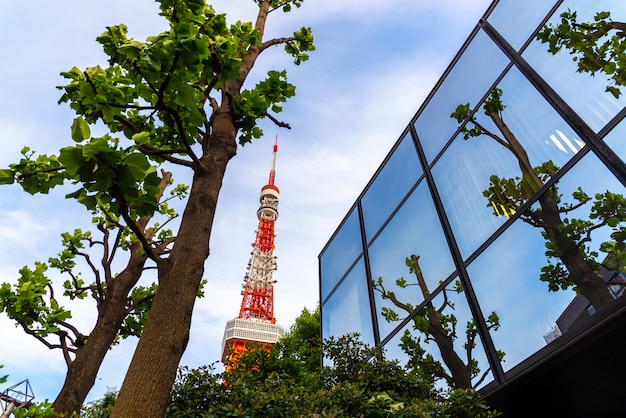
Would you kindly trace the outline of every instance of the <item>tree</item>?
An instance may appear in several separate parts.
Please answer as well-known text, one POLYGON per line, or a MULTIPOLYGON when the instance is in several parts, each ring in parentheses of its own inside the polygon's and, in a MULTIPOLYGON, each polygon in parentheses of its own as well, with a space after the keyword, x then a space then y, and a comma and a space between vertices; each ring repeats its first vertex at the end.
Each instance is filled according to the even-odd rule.
MULTIPOLYGON (((623 196, 608 192, 596 195, 588 221, 570 217, 562 218, 592 200, 580 188, 573 194, 574 204, 564 204, 556 184, 538 197, 539 208, 527 208, 521 215, 521 219, 533 226, 542 229, 549 265, 542 269, 541 280, 547 282, 550 291, 572 288, 587 298, 594 307, 599 308, 614 300, 605 281, 597 273, 601 264, 596 259, 598 254, 585 246, 591 239, 592 232, 606 225, 614 229, 611 236, 615 241, 603 243, 601 247, 611 256, 603 261, 610 270, 623 269, 623 265, 616 264, 616 260, 625 260, 624 249, 626 210, 626 200, 623 196)), ((494 123, 501 135, 490 131, 478 121, 470 111, 469 104, 458 106, 451 116, 461 123, 464 139, 486 136, 507 149, 517 160, 522 176, 511 179, 502 179, 495 175, 491 175, 489 188, 482 193, 488 200, 488 207, 492 206, 492 202, 514 211, 530 199, 559 170, 551 161, 545 162, 539 166, 533 167, 523 146, 506 125, 502 113, 505 108, 502 98, 502 90, 495 88, 483 105, 484 112, 494 123)))
MULTIPOLYGON (((298 417, 340 417, 347 416, 380 417, 494 417, 500 414, 491 409, 473 389, 460 389, 443 392, 435 390, 431 380, 399 366, 397 362, 384 360, 381 350, 363 344, 357 333, 327 340, 324 344, 327 365, 322 368, 319 355, 323 346, 319 338, 320 326, 318 310, 312 312, 304 309, 292 327, 271 350, 258 346, 243 353, 236 367, 231 372, 217 373, 212 365, 196 368, 180 367, 170 395, 165 417, 172 418, 197 417, 275 417, 279 416, 298 417), (308 347, 314 350, 291 350, 298 347, 308 347), (316 362, 309 361, 308 356, 315 357, 316 362)), ((108 392, 103 399, 92 403, 82 411, 85 416, 107 418, 114 395, 108 392)))
MULTIPOLYGON (((466 338, 462 344, 463 359, 455 347, 455 341, 458 337, 457 328, 457 317, 451 312, 443 312, 447 309, 453 312, 454 304, 448 299, 448 292, 452 291, 458 293, 463 291, 461 283, 457 281, 452 289, 446 289, 442 290, 443 300, 440 307, 436 307, 432 300, 426 303, 424 307, 413 317, 413 328, 419 332, 419 336, 414 336, 407 329, 402 337, 400 346, 409 357, 407 367, 422 376, 429 376, 432 380, 443 379, 450 388, 475 388, 479 386, 489 373, 491 369, 481 371, 472 353, 476 345, 477 329, 474 320, 468 321, 465 334, 466 338), (422 347, 422 336, 426 342, 430 341, 434 342, 439 351, 445 367, 422 347), (472 379, 478 378, 472 385, 472 379)), ((409 270, 416 278, 416 283, 411 283, 402 277, 396 280, 396 285, 401 288, 417 285, 425 299, 431 294, 419 264, 419 256, 412 255, 406 259, 406 264, 409 270)), ((382 298, 392 301, 393 305, 409 314, 413 313, 415 306, 398 299, 394 292, 385 288, 383 277, 373 281, 373 288, 380 293, 382 298)), ((392 309, 383 306, 382 315, 389 322, 400 320, 399 315, 392 309)), ((486 320, 488 329, 498 330, 499 326, 499 319, 496 313, 492 312, 486 320)), ((500 360, 504 357, 504 353, 498 352, 500 360)))
POLYGON ((117 417, 162 417, 180 359, 186 346, 194 303, 202 281, 204 261, 209 256, 209 244, 216 205, 227 163, 237 153, 237 144, 243 145, 263 135, 256 122, 264 117, 281 127, 290 127, 272 114, 280 112, 282 103, 295 94, 295 87, 288 82, 285 71, 269 70, 266 78, 251 89, 244 89, 244 84, 257 59, 272 46, 282 45, 297 65, 306 60, 314 47, 310 29, 302 28, 289 37, 264 40, 265 24, 270 13, 301 6, 302 0, 256 0, 258 14, 254 23, 238 22, 229 26, 224 15, 216 12, 202 0, 160 0, 160 13, 169 23, 169 29, 142 42, 127 38, 125 25, 110 26, 98 39, 109 59, 109 67, 73 68, 62 74, 67 80, 60 102, 67 103, 78 114, 72 125, 73 145, 62 148, 57 156, 40 156, 44 166, 32 171, 21 171, 11 168, 0 172, 0 183, 16 182, 39 193, 64 182, 75 184, 79 189, 68 195, 92 211, 103 205, 132 231, 146 256, 156 264, 158 285, 147 320, 112 414, 117 417), (161 166, 174 166, 191 172, 190 191, 175 240, 164 255, 155 251, 140 220, 157 210, 161 180, 157 168, 161 166), (91 135, 90 126, 100 122, 109 132, 97 138, 91 135))
POLYGON ((287 357, 281 357, 281 351, 278 345, 271 352, 261 348, 244 352, 237 367, 230 373, 216 375, 211 368, 189 369, 183 368, 172 392, 173 396, 168 407, 167 417, 186 417, 199 416, 212 417, 235 416, 266 417, 284 416, 297 417, 337 417, 352 416, 375 417, 415 417, 419 416, 492 417, 500 415, 488 407, 477 392, 470 389, 460 389, 442 393, 435 390, 431 380, 403 369, 397 362, 385 360, 380 350, 363 344, 357 334, 331 338, 323 343, 326 360, 329 365, 322 367, 318 364, 314 379, 306 378, 302 368, 306 363, 292 361, 287 357))
POLYGON ((166 417, 222 417, 226 416, 269 417, 283 416, 296 417, 344 417, 348 416, 377 417, 417 417, 421 416, 444 417, 494 417, 500 415, 487 406, 478 393, 470 389, 460 389, 442 393, 435 390, 431 381, 404 369, 394 361, 384 360, 380 350, 363 344, 357 334, 335 338, 324 341, 324 351, 328 365, 321 368, 318 362, 315 379, 302 379, 303 374, 299 367, 305 367, 305 363, 292 361, 288 358, 282 357, 278 345, 271 352, 261 348, 245 352, 232 373, 216 374, 210 366, 197 369, 182 368, 172 391, 172 397, 168 406, 166 417))
POLYGON ((276 344, 274 348, 279 358, 287 359, 297 362, 302 373, 302 380, 316 379, 318 374, 322 353, 322 348, 320 324, 321 322, 319 307, 312 311, 304 308, 289 330, 276 344))
POLYGON ((247 375, 251 372, 261 385, 267 374, 275 370, 289 371, 294 379, 298 381, 305 381, 307 385, 318 385, 319 371, 322 353, 322 346, 320 332, 320 313, 319 308, 313 311, 304 308, 288 331, 274 345, 267 345, 255 343, 246 344, 246 350, 256 352, 242 359, 239 352, 237 356, 229 356, 226 362, 226 375, 230 376, 247 375), (264 367, 258 367, 261 362, 264 367))
MULTIPOLYGON (((140 243, 131 233, 129 228, 121 224, 116 214, 109 211, 102 204, 93 213, 93 221, 101 238, 97 239, 94 233, 77 229, 72 233, 62 233, 62 249, 56 257, 50 257, 47 263, 37 262, 33 269, 25 266, 20 270, 20 276, 14 286, 4 282, 0 287, 0 308, 24 330, 49 348, 60 350, 68 368, 64 383, 52 406, 57 412, 68 414, 78 411, 94 384, 100 366, 109 349, 121 339, 140 334, 156 288, 156 283, 146 286, 136 286, 146 268, 147 256, 140 243), (91 332, 85 333, 71 323, 72 313, 55 295, 54 283, 45 272, 50 269, 57 270, 68 278, 63 285, 63 295, 72 300, 89 298, 96 302, 97 316, 91 332), (118 257, 128 254, 127 265, 116 273, 114 267, 118 257), (87 284, 82 274, 84 270, 92 274, 92 282, 87 284)), ((171 232, 163 227, 177 215, 167 204, 168 199, 162 199, 163 190, 171 183, 171 173, 163 173, 157 197, 159 204, 158 213, 166 218, 163 224, 155 223, 149 226, 152 216, 143 216, 137 223, 144 231, 146 239, 156 254, 165 254, 173 238, 171 232)), ((30 150, 24 149, 21 163, 11 166, 17 171, 24 172, 27 165, 36 165, 30 150)), ((172 196, 184 197, 186 187, 177 187, 172 190, 172 196)))
POLYGON ((555 54, 564 48, 571 54, 578 67, 577 71, 588 73, 593 76, 600 71, 608 76, 610 83, 605 90, 617 98, 621 95, 621 87, 626 86, 626 27, 626 23, 612 21, 608 11, 599 12, 594 17, 594 22, 577 23, 577 12, 568 10, 560 15, 561 19, 557 25, 549 24, 543 27, 537 35, 537 39, 549 45, 548 52, 555 54))

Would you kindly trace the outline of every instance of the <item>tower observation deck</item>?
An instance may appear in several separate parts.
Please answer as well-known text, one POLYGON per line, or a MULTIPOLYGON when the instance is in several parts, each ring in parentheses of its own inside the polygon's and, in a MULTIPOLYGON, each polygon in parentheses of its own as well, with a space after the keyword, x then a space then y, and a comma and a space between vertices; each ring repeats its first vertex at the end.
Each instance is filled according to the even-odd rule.
POLYGON ((278 149, 277 138, 273 147, 272 162, 268 183, 262 187, 260 195, 260 205, 257 211, 258 225, 251 255, 244 278, 241 306, 238 317, 227 322, 222 343, 222 360, 226 367, 226 371, 230 369, 240 355, 246 351, 246 347, 251 344, 261 345, 269 349, 284 333, 284 329, 276 323, 274 315, 274 285, 276 281, 272 276, 277 267, 276 258, 273 254, 274 249, 275 223, 278 217, 279 189, 275 186, 276 158, 278 149))

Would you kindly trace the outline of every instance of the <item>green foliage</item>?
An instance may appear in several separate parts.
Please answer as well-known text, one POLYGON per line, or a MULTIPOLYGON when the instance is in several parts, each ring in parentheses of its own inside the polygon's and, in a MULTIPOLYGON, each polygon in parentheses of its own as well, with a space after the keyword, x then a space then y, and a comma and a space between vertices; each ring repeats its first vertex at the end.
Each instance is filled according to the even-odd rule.
POLYGON ((297 378, 311 385, 315 385, 319 370, 322 351, 322 346, 320 332, 320 312, 318 307, 314 312, 304 308, 296 319, 295 322, 289 330, 276 344, 274 348, 279 358, 289 361, 295 361, 299 366, 300 373, 297 378))
POLYGON ((278 104, 284 102, 289 98, 295 96, 295 86, 287 82, 286 71, 275 71, 273 70, 268 72, 267 78, 256 85, 254 89, 242 91, 239 99, 234 101, 234 106, 237 116, 237 126, 241 128, 242 132, 239 138, 240 143, 245 143, 250 142, 254 138, 260 138, 263 133, 261 129, 256 126, 258 119, 264 118, 269 108, 276 113, 282 112, 282 107, 278 104))
POLYGON ((304 380, 298 379, 297 367, 280 357, 280 350, 251 350, 244 354, 234 373, 216 374, 212 365, 196 369, 180 368, 167 410, 166 417, 323 417, 441 417, 496 417, 498 413, 490 409, 475 391, 468 390, 440 393, 435 390, 431 383, 412 373, 407 373, 397 362, 382 360, 380 350, 364 345, 355 334, 324 341, 324 352, 329 365, 321 368, 317 366, 318 379, 304 380))
MULTIPOLYGON (((128 210, 132 218, 152 215, 158 206, 155 198, 160 180, 156 168, 165 160, 182 163, 171 156, 178 154, 196 159, 192 148, 203 134, 208 120, 205 109, 207 101, 216 106, 218 101, 210 95, 224 89, 227 82, 242 81, 240 68, 245 57, 277 43, 284 43, 286 51, 294 57, 296 64, 308 60, 308 52, 315 50, 310 28, 301 28, 291 37, 262 44, 259 32, 250 21, 227 25, 225 16, 203 2, 162 0, 160 6, 161 14, 171 22, 169 30, 148 38, 143 42, 127 37, 127 27, 123 24, 109 27, 97 39, 109 59, 109 67, 94 66, 82 70, 75 67, 61 74, 69 83, 60 87, 63 92, 59 102, 67 102, 77 115, 71 126, 70 134, 75 144, 61 149, 58 156, 41 155, 35 158, 33 152, 25 148, 20 162, 0 171, 0 184, 9 184, 17 181, 28 193, 47 193, 49 189, 66 181, 79 185, 79 189, 67 195, 93 211, 98 205, 106 205, 112 213, 128 210), (102 121, 111 133, 92 138, 90 126, 102 121)), ((232 111, 240 134, 239 141, 242 145, 262 135, 257 120, 282 110, 281 104, 295 95, 295 87, 287 82, 286 71, 269 70, 266 79, 251 89, 238 92, 229 92, 224 96, 233 101, 232 111)), ((287 1, 273 5, 287 11, 293 6, 300 7, 301 1, 287 1)))
POLYGON ((487 404, 483 402, 478 394, 471 389, 456 389, 458 390, 448 391, 448 396, 444 405, 446 409, 442 408, 441 415, 436 415, 434 416, 463 418, 483 418, 499 416, 500 414, 491 409, 487 404))
MULTIPOLYGON (((428 302, 415 314, 413 305, 397 299, 393 291, 385 289, 383 278, 380 277, 372 282, 374 290, 380 292, 382 298, 389 300, 398 308, 412 315, 414 333, 407 329, 401 337, 399 346, 407 355, 406 369, 432 382, 443 379, 452 387, 461 388, 472 386, 473 380, 477 380, 476 387, 484 379, 489 370, 481 371, 476 360, 470 356, 476 345, 475 341, 478 334, 477 328, 473 319, 468 320, 465 327, 465 339, 457 341, 459 336, 457 332, 458 321, 454 313, 455 306, 449 297, 449 292, 462 293, 464 288, 458 279, 442 291, 443 303, 438 307, 434 307, 434 301, 428 302), (428 344, 442 353, 448 353, 443 362, 437 359, 425 349, 428 344), (469 360, 465 364, 461 358, 461 353, 467 353, 469 360)), ((418 263, 419 256, 406 257, 405 263, 410 273, 417 277, 417 283, 411 283, 402 277, 396 280, 396 285, 400 288, 418 285, 425 300, 430 294, 425 282, 422 271, 418 263)), ((381 315, 390 322, 402 319, 393 307, 381 306, 381 315)), ((496 331, 500 325, 498 315, 493 311, 485 320, 488 329, 496 331)), ((500 359, 504 358, 504 352, 499 352, 500 359)))
POLYGON ((279 0, 270 0, 270 4, 272 9, 273 10, 277 8, 282 8, 283 12, 287 12, 291 11, 291 7, 294 6, 297 8, 300 8, 303 1, 304 0, 293 0, 289 1, 279 0))
POLYGON ((64 165, 66 177, 74 182, 82 185, 78 190, 65 196, 75 199, 89 210, 96 210, 99 204, 107 205, 113 213, 130 209, 130 217, 135 218, 152 215, 158 207, 156 196, 160 191, 159 186, 161 179, 156 173, 156 167, 150 164, 146 156, 139 152, 130 153, 118 147, 118 140, 106 135, 98 138, 92 138, 88 143, 62 148, 59 155, 59 162, 64 165))
POLYGON ((36 263, 34 269, 23 267, 20 271, 20 276, 17 282, 12 286, 8 283, 0 284, 0 311, 5 313, 24 327, 30 329, 34 335, 42 338, 59 331, 59 323, 71 318, 71 313, 60 306, 51 291, 51 282, 45 274, 47 267, 44 263, 36 263))
MULTIPOLYGON (((514 211, 527 202, 540 186, 527 176, 503 179, 496 175, 490 176, 490 185, 483 193, 487 200, 487 207, 493 207, 494 211, 494 215, 498 216, 498 205, 514 211)), ((552 161, 548 161, 533 169, 543 184, 558 171, 558 167, 556 167, 552 161)), ((581 200, 585 199, 585 195, 579 194, 578 196, 581 200)), ((550 193, 556 193, 556 189, 552 189, 550 193)), ((554 195, 559 201, 561 196, 554 195)))
MULTIPOLYGON (((93 221, 103 236, 102 242, 95 240, 89 233, 78 230, 63 235, 63 250, 45 264, 39 262, 33 270, 24 267, 16 289, 7 284, 0 286, 0 308, 29 332, 52 348, 59 347, 43 339, 53 332, 60 336, 67 364, 73 360, 68 354, 89 346, 87 338, 65 321, 72 315, 58 304, 51 283, 44 273, 49 266, 70 277, 64 283, 64 295, 74 300, 91 296, 99 307, 119 307, 115 310, 101 309, 98 323, 120 322, 121 314, 128 314, 115 339, 141 333, 157 285, 133 288, 145 268, 146 259, 155 261, 161 274, 159 261, 173 255, 172 246, 188 237, 176 237, 163 226, 177 215, 162 196, 171 174, 162 167, 168 165, 181 166, 201 175, 189 177, 197 181, 222 177, 228 161, 236 154, 238 137, 241 146, 262 135, 257 121, 266 117, 280 127, 290 126, 276 120, 272 114, 281 112, 283 103, 295 94, 295 87, 287 81, 286 71, 269 70, 265 79, 249 90, 242 89, 260 54, 273 46, 283 45, 296 64, 306 61, 314 48, 310 28, 299 29, 291 36, 263 40, 265 20, 269 12, 279 9, 285 12, 301 5, 302 0, 258 2, 259 14, 255 22, 227 23, 225 14, 219 14, 203 0, 158 0, 161 15, 169 25, 166 30, 143 41, 129 38, 125 24, 108 27, 97 39, 108 59, 108 65, 69 69, 61 74, 65 81, 59 103, 68 105, 76 114, 68 133, 71 141, 54 155, 37 155, 27 147, 23 149, 21 160, 0 171, 0 184, 18 183, 29 193, 46 193, 55 186, 69 182, 75 189, 65 197, 76 200, 93 214, 93 221), (112 262, 118 248, 133 251, 128 266, 117 275, 112 270, 112 262), (96 244, 102 246, 101 269, 91 260, 90 248, 96 244), (93 276, 93 280, 86 280, 77 270, 79 257, 93 276), (106 292, 122 281, 116 288, 130 293, 106 292), (65 340, 69 333, 74 336, 68 347, 65 340), (103 136, 95 133, 105 129, 103 136)), ((189 220, 198 214, 205 220, 214 217, 212 205, 220 191, 221 181, 213 181, 209 186, 195 189, 202 207, 187 212, 189 220)), ((64 386, 72 396, 60 396, 64 412, 73 412, 89 381, 87 376, 79 389, 64 386)), ((202 296, 204 283, 199 274, 190 274, 186 289, 202 296)), ((171 190, 172 197, 185 198, 190 188, 185 184, 171 190)), ((198 264, 209 254, 200 248, 194 257, 183 255, 198 264)), ((199 228, 208 240, 211 222, 204 228, 199 228)), ((155 378, 164 389, 170 383, 155 378)), ((154 345, 161 344, 158 337, 151 337, 154 345)))
MULTIPOLYGON (((580 187, 572 193, 572 203, 564 203, 556 185, 547 191, 559 206, 560 214, 571 214, 590 203, 588 218, 564 217, 555 230, 546 227, 541 233, 544 239, 548 264, 541 268, 539 279, 547 284, 550 291, 565 290, 571 288, 578 292, 578 287, 561 259, 563 249, 573 245, 579 249, 580 255, 593 271, 598 271, 602 265, 613 271, 626 271, 626 225, 626 196, 607 191, 597 194, 592 199, 580 187), (600 243, 599 250, 605 255, 601 257, 599 251, 594 251, 587 245, 591 240, 593 232, 602 227, 611 227, 610 240, 600 243)), ((526 184, 526 178, 502 179, 492 175, 490 187, 483 193, 490 202, 496 202, 508 208, 516 209, 529 199, 532 191, 526 184)), ((522 220, 536 227, 544 228, 543 212, 542 208, 532 207, 520 215, 522 220)), ((535 168, 542 181, 546 181, 559 169, 550 161, 535 168)))
MULTIPOLYGON (((66 321, 72 318, 71 311, 62 305, 54 295, 54 284, 47 274, 49 269, 54 269, 68 277, 63 283, 63 295, 71 300, 82 300, 89 296, 101 302, 104 301, 108 282, 101 279, 101 273, 91 262, 90 255, 86 250, 97 244, 104 245, 103 241, 96 241, 91 231, 76 229, 72 232, 61 233, 62 243, 61 251, 54 257, 50 257, 47 263, 36 262, 33 268, 25 266, 19 271, 20 275, 15 284, 5 283, 0 284, 0 312, 4 312, 9 318, 14 320, 28 332, 42 341, 54 333, 63 339, 67 338, 72 345, 68 346, 46 343, 49 348, 61 348, 73 351, 86 343, 88 339, 66 321), (93 277, 88 284, 82 277, 82 270, 86 264, 91 270, 93 277), (79 264, 78 257, 85 262, 79 264)), ((138 286, 133 288, 129 294, 125 308, 129 311, 118 333, 118 337, 139 336, 147 317, 157 285, 154 283, 148 286, 138 286)), ((109 232, 103 218, 95 218, 101 231, 109 232)), ((185 187, 173 193, 184 193, 185 187)), ((203 289, 201 285, 198 295, 202 296, 203 289)), ((117 339, 111 343, 117 344, 117 339)), ((103 269, 108 269, 104 264, 103 269)))
MULTIPOLYGON (((487 406, 474 390, 437 391, 429 379, 404 369, 397 362, 384 360, 380 350, 363 344, 357 333, 327 340, 323 344, 326 366, 320 365, 319 310, 311 311, 304 309, 288 333, 271 350, 251 346, 240 358, 236 367, 229 373, 216 373, 214 364, 197 368, 180 367, 170 397, 166 413, 166 418, 277 417, 396 417, 494 417, 500 415, 487 406)), ((83 408, 82 414, 89 418, 107 418, 116 393, 109 391, 102 400, 94 402, 83 408)))
POLYGON ((537 35, 537 39, 548 44, 548 51, 554 55, 564 48, 572 55, 572 59, 577 63, 577 71, 591 74, 593 76, 597 73, 605 73, 610 83, 605 90, 617 98, 621 95, 621 87, 626 86, 626 23, 613 21, 610 16, 610 12, 605 11, 595 14, 593 22, 577 23, 577 12, 568 10, 560 15, 560 21, 554 24, 547 24, 537 35))
MULTIPOLYGON (((626 226, 626 198, 622 195, 607 191, 590 197, 580 187, 572 193, 572 203, 562 202, 563 197, 559 192, 556 184, 546 192, 559 207, 559 212, 563 214, 573 214, 575 210, 583 208, 586 204, 591 203, 588 219, 582 218, 566 217, 562 219, 555 231, 547 227, 541 233, 544 239, 548 264, 541 269, 540 280, 546 282, 550 291, 565 290, 571 288, 579 290, 561 258, 563 249, 570 245, 578 247, 582 258, 594 271, 598 271, 603 264, 611 270, 625 271, 626 256, 625 252, 626 226), (604 261, 599 261, 599 252, 591 250, 587 244, 593 232, 606 225, 612 229, 610 236, 613 240, 601 243, 598 249, 605 254, 604 261)), ((494 175, 490 179, 490 186, 483 193, 491 206, 496 203, 510 209, 515 210, 527 202, 536 190, 536 186, 527 178, 502 179, 494 175)), ((543 210, 539 207, 530 207, 521 216, 522 220, 536 227, 544 228, 543 210)), ((551 160, 533 168, 543 183, 547 182, 559 169, 551 160)), ((494 214, 498 214, 494 207, 494 214)))
MULTIPOLYGON (((626 197, 608 191, 596 195, 587 219, 561 216, 572 214, 578 209, 583 207, 593 200, 580 187, 572 193, 572 203, 565 203, 555 183, 539 200, 539 205, 528 208, 521 215, 521 219, 535 227, 541 228, 541 234, 544 239, 548 264, 541 269, 540 280, 546 282, 550 291, 566 290, 570 288, 580 292, 577 282, 581 279, 571 275, 563 259, 565 253, 587 264, 591 271, 597 272, 602 265, 613 271, 625 271, 626 228, 623 224, 626 220, 626 197), (591 249, 589 244, 593 231, 605 226, 610 227, 612 241, 600 243, 599 249, 605 253, 603 260, 599 261, 599 253, 591 249), (550 216, 545 213, 556 212, 550 216)), ((494 215, 514 213, 531 199, 533 195, 557 173, 559 169, 552 161, 547 161, 536 167, 532 168, 523 148, 518 149, 512 145, 518 142, 512 133, 500 132, 504 139, 493 133, 488 131, 472 116, 469 104, 457 106, 451 117, 461 124, 466 123, 461 129, 465 139, 483 135, 488 136, 512 152, 520 164, 528 167, 522 177, 502 178, 496 175, 491 175, 489 187, 483 193, 487 200, 487 207, 492 207, 494 215)), ((503 122, 500 112, 506 108, 501 99, 502 91, 495 87, 483 105, 485 113, 503 122)), ((575 13, 566 15, 567 19, 575 19, 575 13)), ((551 29, 547 27, 542 32, 544 36, 551 29)), ((607 18, 609 14, 602 14, 602 18, 607 18)))
POLYGON ((32 404, 27 407, 16 409, 12 414, 17 418, 55 418, 59 416, 53 409, 51 405, 47 400, 43 402, 37 402, 32 404))
POLYGON ((304 27, 294 32, 294 41, 286 43, 284 50, 294 58, 294 63, 298 65, 308 60, 309 56, 308 52, 316 50, 313 44, 314 38, 311 29, 304 27))
POLYGON ((228 402, 228 393, 225 389, 221 374, 215 372, 214 364, 193 369, 184 366, 179 368, 176 380, 172 388, 170 399, 168 404, 166 417, 201 417, 206 410, 211 407, 217 407, 228 402))
MULTIPOLYGON (((456 109, 452 112, 451 117, 457 121, 462 127, 460 132, 463 133, 463 138, 467 140, 474 137, 477 137, 485 133, 485 129, 478 123, 471 110, 469 103, 458 105, 456 109), (471 128, 467 122, 472 122, 471 128)), ((491 92, 489 96, 483 104, 483 109, 485 114, 495 113, 498 114, 502 112, 506 107, 502 101, 502 90, 496 87, 491 92)))
POLYGON ((21 151, 22 157, 18 163, 9 164, 9 169, 0 170, 0 184, 11 184, 17 180, 26 192, 31 194, 40 193, 47 194, 50 189, 64 182, 63 167, 56 156, 49 156, 44 154, 34 157, 36 152, 25 146, 21 151))
POLYGON ((108 418, 117 397, 117 391, 114 389, 108 388, 103 397, 103 398, 90 402, 84 406, 81 410, 80 416, 84 418, 108 418))
POLYGON ((131 291, 129 298, 133 308, 125 318, 120 331, 120 336, 124 339, 130 336, 139 337, 147 318, 155 294, 158 286, 155 282, 148 286, 135 286, 131 291))

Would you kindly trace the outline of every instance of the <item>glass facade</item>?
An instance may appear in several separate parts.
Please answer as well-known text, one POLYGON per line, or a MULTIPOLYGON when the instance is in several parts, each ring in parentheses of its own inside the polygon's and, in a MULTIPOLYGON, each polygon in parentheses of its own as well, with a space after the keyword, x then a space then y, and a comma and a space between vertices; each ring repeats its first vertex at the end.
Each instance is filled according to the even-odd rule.
POLYGON ((357 332, 366 343, 383 345, 386 357, 397 359, 408 367, 431 373, 441 387, 480 387, 505 384, 512 370, 530 357, 536 358, 567 335, 586 332, 585 321, 612 305, 621 297, 626 268, 626 87, 618 98, 606 91, 609 80, 607 74, 579 72, 571 54, 564 50, 554 54, 536 36, 545 25, 559 24, 563 11, 576 10, 579 22, 593 21, 596 12, 610 11, 613 21, 626 22, 626 3, 620 0, 585 1, 495 0, 446 71, 319 256, 322 338, 357 332))

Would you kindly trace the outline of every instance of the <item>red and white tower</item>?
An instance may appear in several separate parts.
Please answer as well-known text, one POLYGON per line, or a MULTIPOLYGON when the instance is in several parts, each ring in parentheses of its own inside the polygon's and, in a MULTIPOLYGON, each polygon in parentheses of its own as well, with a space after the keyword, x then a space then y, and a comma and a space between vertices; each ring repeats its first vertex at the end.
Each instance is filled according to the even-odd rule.
POLYGON ((268 184, 262 187, 260 195, 260 206, 257 212, 259 223, 256 233, 256 237, 244 281, 243 296, 239 316, 227 322, 222 345, 222 360, 225 364, 227 371, 235 363, 238 356, 245 351, 248 344, 256 344, 270 348, 284 333, 284 329, 276 323, 274 315, 274 284, 273 273, 277 269, 276 258, 273 254, 275 231, 275 222, 278 217, 279 189, 275 186, 276 158, 278 148, 277 137, 273 148, 272 161, 268 184))

